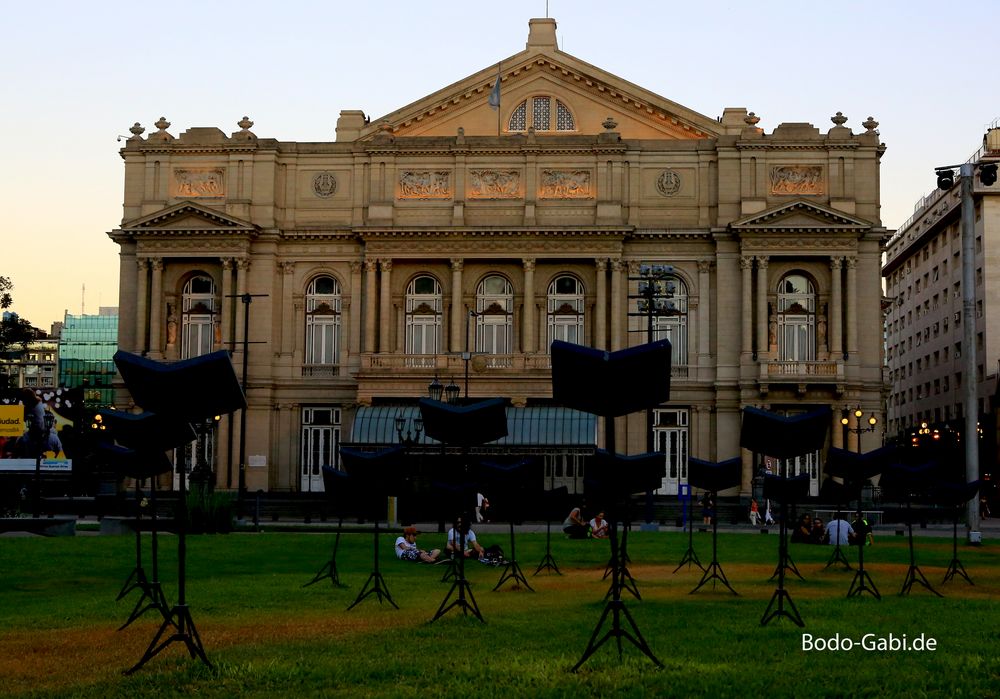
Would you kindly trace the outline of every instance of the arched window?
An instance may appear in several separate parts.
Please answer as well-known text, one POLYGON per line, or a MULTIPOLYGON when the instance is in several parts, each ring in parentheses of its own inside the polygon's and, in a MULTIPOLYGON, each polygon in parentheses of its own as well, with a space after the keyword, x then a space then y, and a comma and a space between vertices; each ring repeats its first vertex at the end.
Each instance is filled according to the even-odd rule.
POLYGON ((211 277, 200 274, 190 278, 185 284, 182 291, 182 331, 181 358, 188 358, 210 353, 216 340, 215 333, 215 322, 217 315, 215 285, 211 277))
POLYGON ((513 310, 513 291, 510 282, 504 277, 492 274, 481 281, 477 290, 476 352, 499 355, 510 355, 512 346, 513 310))
POLYGON ((551 131, 572 131, 576 130, 574 117, 568 106, 556 98, 546 95, 538 95, 527 99, 518 105, 512 112, 508 122, 508 131, 513 132, 525 131, 530 125, 538 132, 551 131), (553 124, 553 105, 554 105, 555 119, 553 124))
POLYGON ((305 313, 306 317, 306 349, 305 364, 335 365, 339 363, 340 330, 341 322, 341 296, 339 284, 335 278, 324 274, 312 280, 307 288, 305 313))
POLYGON ((776 327, 779 359, 787 361, 806 361, 815 359, 815 315, 816 305, 815 290, 811 281, 801 274, 790 274, 782 278, 778 286, 776 327))
POLYGON ((634 320, 630 329, 635 333, 641 334, 644 342, 651 321, 654 340, 666 339, 670 341, 672 353, 671 361, 674 366, 687 366, 688 360, 688 291, 685 281, 674 275, 655 275, 648 278, 639 280, 635 292, 634 320))
POLYGON ((549 285, 547 300, 547 316, 548 338, 547 348, 551 346, 554 339, 584 345, 584 288, 582 283, 573 276, 564 275, 558 277, 549 285))
POLYGON ((441 349, 442 323, 442 294, 441 287, 437 280, 430 276, 418 276, 407 285, 405 302, 406 322, 406 343, 405 350, 407 354, 437 354, 441 349))

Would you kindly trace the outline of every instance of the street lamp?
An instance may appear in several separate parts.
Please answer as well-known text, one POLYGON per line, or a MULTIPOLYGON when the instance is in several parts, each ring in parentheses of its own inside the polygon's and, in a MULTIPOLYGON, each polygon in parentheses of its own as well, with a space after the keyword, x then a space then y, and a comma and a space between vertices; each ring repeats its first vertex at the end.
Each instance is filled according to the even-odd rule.
MULTIPOLYGON (((630 294, 628 298, 637 300, 637 311, 627 313, 632 317, 646 318, 646 341, 651 344, 654 340, 654 318, 674 316, 681 312, 673 298, 676 288, 673 278, 674 266, 658 264, 654 265, 644 264, 640 266, 638 277, 629 277, 629 281, 638 281, 638 294, 630 294)), ((653 432, 654 420, 654 411, 649 407, 646 412, 646 452, 651 453, 655 451, 653 432)), ((651 522, 653 518, 653 491, 647 491, 645 522, 651 522)))
MULTIPOLYGON (((961 192, 961 230, 963 351, 965 382, 963 388, 963 405, 965 421, 964 435, 970 436, 965 441, 965 478, 968 483, 979 479, 979 457, 978 440, 970 437, 978 432, 978 387, 976 379, 978 371, 976 343, 975 288, 975 209, 973 195, 973 175, 978 164, 980 183, 985 186, 990 186, 996 182, 998 165, 994 162, 975 162, 971 160, 958 166, 952 165, 935 168, 938 188, 949 191, 954 185, 954 168, 958 167, 961 192)), ((971 543, 981 543, 979 499, 975 496, 969 500, 967 507, 968 538, 971 543)))
MULTIPOLYGON (((864 550, 868 533, 868 531, 859 531, 855 535, 859 537, 858 546, 858 570, 847 597, 860 596, 862 592, 867 591, 877 599, 881 599, 880 594, 864 568, 864 550), (871 587, 867 586, 870 581, 871 587)), ((846 414, 842 416, 841 423, 845 431, 857 435, 857 454, 861 455, 861 434, 875 431, 878 420, 873 411, 870 415, 865 426, 862 420, 864 414, 859 405, 853 412, 855 427, 849 427, 850 421, 846 414)), ((863 485, 863 479, 858 477, 858 483, 856 520, 859 530, 863 527, 862 495, 863 485)))

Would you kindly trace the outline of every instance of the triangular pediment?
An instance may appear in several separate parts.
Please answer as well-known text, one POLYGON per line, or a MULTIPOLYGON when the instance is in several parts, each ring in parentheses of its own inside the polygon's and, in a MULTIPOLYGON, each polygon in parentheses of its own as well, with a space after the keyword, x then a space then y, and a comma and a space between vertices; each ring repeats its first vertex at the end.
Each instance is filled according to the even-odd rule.
POLYGON ((872 223, 837 210, 810 201, 798 200, 785 203, 767 210, 745 217, 730 224, 733 230, 742 232, 765 231, 785 232, 821 229, 827 231, 833 230, 856 231, 867 230, 873 227, 872 223))
POLYGON ((226 232, 239 233, 255 233, 259 230, 254 224, 226 214, 214 209, 190 202, 182 202, 156 212, 125 223, 121 229, 131 233, 180 232, 222 233, 226 232))
POLYGON ((533 120, 532 99, 537 96, 550 96, 564 105, 573 119, 574 128, 559 130, 557 126, 557 105, 552 101, 549 129, 534 128, 538 136, 593 136, 612 129, 624 139, 699 139, 716 137, 724 131, 720 123, 564 52, 555 46, 554 20, 533 20, 528 46, 525 50, 389 114, 373 120, 361 131, 360 140, 384 141, 397 137, 455 137, 460 127, 465 136, 498 136, 524 133, 533 120), (525 129, 510 128, 512 114, 527 101, 525 129), (537 23, 550 22, 551 42, 533 42, 537 23), (498 75, 501 79, 500 108, 492 109, 488 101, 498 75), (603 124, 609 118, 616 124, 610 129, 603 124))

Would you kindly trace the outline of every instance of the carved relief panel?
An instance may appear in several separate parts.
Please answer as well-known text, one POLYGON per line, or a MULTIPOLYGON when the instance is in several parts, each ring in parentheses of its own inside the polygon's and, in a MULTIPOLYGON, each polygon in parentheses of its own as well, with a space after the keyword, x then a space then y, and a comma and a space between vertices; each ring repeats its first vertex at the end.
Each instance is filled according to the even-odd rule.
POLYGON ((225 168, 185 168, 173 170, 173 178, 171 182, 171 196, 176 197, 192 198, 197 197, 222 197, 226 195, 225 182, 225 168))
POLYGON ((823 195, 827 189, 822 166, 778 166, 770 169, 770 195, 823 195))
POLYGON ((521 188, 521 174, 518 170, 500 169, 469 169, 467 199, 518 199, 522 197, 521 188))
MULTIPOLYGON (((671 205, 671 200, 682 199, 689 199, 697 195, 697 170, 693 168, 669 167, 658 167, 654 168, 642 168, 642 196, 648 200, 650 205, 656 206, 671 205)), ((691 201, 686 201, 684 205, 689 206, 691 201)))
POLYGON ((397 188, 397 199, 452 199, 452 191, 451 172, 443 170, 439 171, 419 171, 405 170, 400 172, 397 188))
POLYGON ((595 195, 592 183, 592 173, 588 170, 551 170, 543 169, 540 176, 539 197, 545 199, 593 199, 595 195))

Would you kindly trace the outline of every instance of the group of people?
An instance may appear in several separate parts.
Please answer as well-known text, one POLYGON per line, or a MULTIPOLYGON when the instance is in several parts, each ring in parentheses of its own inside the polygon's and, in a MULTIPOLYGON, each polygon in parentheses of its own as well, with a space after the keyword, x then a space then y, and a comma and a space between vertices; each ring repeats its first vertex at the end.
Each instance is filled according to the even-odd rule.
POLYGON ((483 548, 471 526, 461 518, 457 518, 458 532, 455 527, 449 529, 443 558, 441 549, 421 549, 416 542, 416 537, 420 533, 415 526, 404 527, 403 534, 396 539, 394 549, 397 558, 401 560, 428 563, 435 563, 461 555, 467 558, 490 562, 498 556, 502 561, 502 551, 497 547, 492 547, 488 550, 483 548))
POLYGON ((571 539, 585 539, 589 538, 604 539, 609 536, 609 525, 603 511, 598 511, 588 522, 585 518, 581 507, 573 507, 563 524, 564 533, 571 539))
POLYGON ((795 527, 792 531, 790 539, 792 543, 826 544, 833 545, 850 545, 863 543, 869 545, 874 543, 873 529, 864 517, 854 519, 853 523, 841 518, 835 518, 824 525, 822 518, 804 514, 798 520, 795 527))

